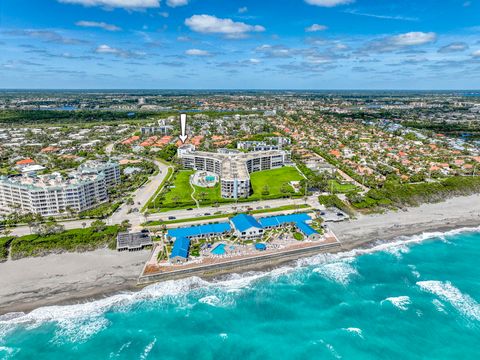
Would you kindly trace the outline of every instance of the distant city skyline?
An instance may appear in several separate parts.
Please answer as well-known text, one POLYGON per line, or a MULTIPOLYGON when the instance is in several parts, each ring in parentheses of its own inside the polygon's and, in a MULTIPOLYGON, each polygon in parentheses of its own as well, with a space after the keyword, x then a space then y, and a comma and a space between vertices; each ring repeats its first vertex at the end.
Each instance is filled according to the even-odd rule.
POLYGON ((301 0, 267 1, 239 0, 232 1, 208 0, 2 0, 0 7, 0 88, 85 89, 377 89, 480 89, 480 1, 450 0, 441 2, 432 0, 383 3, 372 0, 301 0))

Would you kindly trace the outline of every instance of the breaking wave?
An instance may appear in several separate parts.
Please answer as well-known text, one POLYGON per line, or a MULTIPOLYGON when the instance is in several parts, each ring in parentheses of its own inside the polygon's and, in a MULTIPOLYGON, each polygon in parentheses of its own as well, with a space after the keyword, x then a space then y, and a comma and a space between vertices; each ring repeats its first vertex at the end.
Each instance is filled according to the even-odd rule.
POLYGON ((433 280, 428 281, 421 281, 416 283, 420 288, 421 290, 435 295, 444 301, 449 303, 462 314, 468 318, 480 321, 480 305, 472 298, 468 294, 464 294, 457 288, 449 282, 445 282, 433 280))

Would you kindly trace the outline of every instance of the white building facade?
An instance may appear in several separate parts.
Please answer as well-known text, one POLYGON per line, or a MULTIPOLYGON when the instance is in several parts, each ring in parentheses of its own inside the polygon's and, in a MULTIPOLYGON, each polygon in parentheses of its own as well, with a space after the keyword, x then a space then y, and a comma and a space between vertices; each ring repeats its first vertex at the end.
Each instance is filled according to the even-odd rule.
POLYGON ((183 167, 189 169, 207 171, 215 173, 220 177, 221 193, 221 197, 234 199, 248 197, 250 193, 250 173, 257 171, 267 170, 281 167, 290 162, 290 157, 288 151, 278 150, 264 151, 245 153, 215 153, 200 151, 196 151, 192 145, 187 145, 178 149, 178 157, 181 159, 183 167))
POLYGON ((43 175, 38 175, 34 173, 26 174, 19 176, 0 176, 0 214, 4 215, 15 212, 22 213, 35 213, 44 216, 57 216, 68 213, 69 211, 80 212, 91 209, 109 200, 108 189, 120 181, 120 170, 117 163, 104 163, 103 168, 100 163, 92 167, 88 164, 69 174, 67 179, 58 173, 43 175))

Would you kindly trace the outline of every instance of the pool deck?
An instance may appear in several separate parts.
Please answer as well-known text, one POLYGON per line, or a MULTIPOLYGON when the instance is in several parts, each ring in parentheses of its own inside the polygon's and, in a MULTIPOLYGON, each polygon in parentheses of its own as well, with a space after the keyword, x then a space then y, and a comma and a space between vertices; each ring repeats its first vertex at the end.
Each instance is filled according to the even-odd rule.
POLYGON ((333 232, 329 231, 325 235, 323 240, 315 241, 306 241, 295 243, 280 249, 268 249, 260 252, 244 255, 225 257, 211 257, 190 261, 183 264, 175 265, 166 264, 159 265, 156 263, 157 245, 152 251, 152 255, 145 265, 138 280, 138 285, 143 285, 155 282, 182 278, 190 276, 197 276, 208 278, 228 273, 258 270, 276 266, 283 263, 324 252, 333 252, 342 250, 342 246, 333 232))

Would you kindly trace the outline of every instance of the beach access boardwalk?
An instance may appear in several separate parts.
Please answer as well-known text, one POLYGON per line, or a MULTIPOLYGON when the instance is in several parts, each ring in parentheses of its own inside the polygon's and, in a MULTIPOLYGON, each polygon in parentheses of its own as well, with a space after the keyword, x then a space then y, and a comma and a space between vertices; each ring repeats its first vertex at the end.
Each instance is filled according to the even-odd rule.
MULTIPOLYGON (((155 282, 183 278, 191 276, 207 277, 209 278, 228 273, 267 268, 276 266, 282 263, 313 255, 324 252, 335 252, 341 250, 342 246, 333 232, 329 231, 325 234, 323 241, 307 241, 296 243, 281 249, 270 249, 257 254, 242 255, 229 257, 207 258, 197 261, 190 261, 186 263, 177 265, 155 265, 155 261, 147 261, 138 280, 138 285, 143 285, 155 282)), ((156 249, 158 245, 152 250, 152 258, 157 253, 156 249)))

